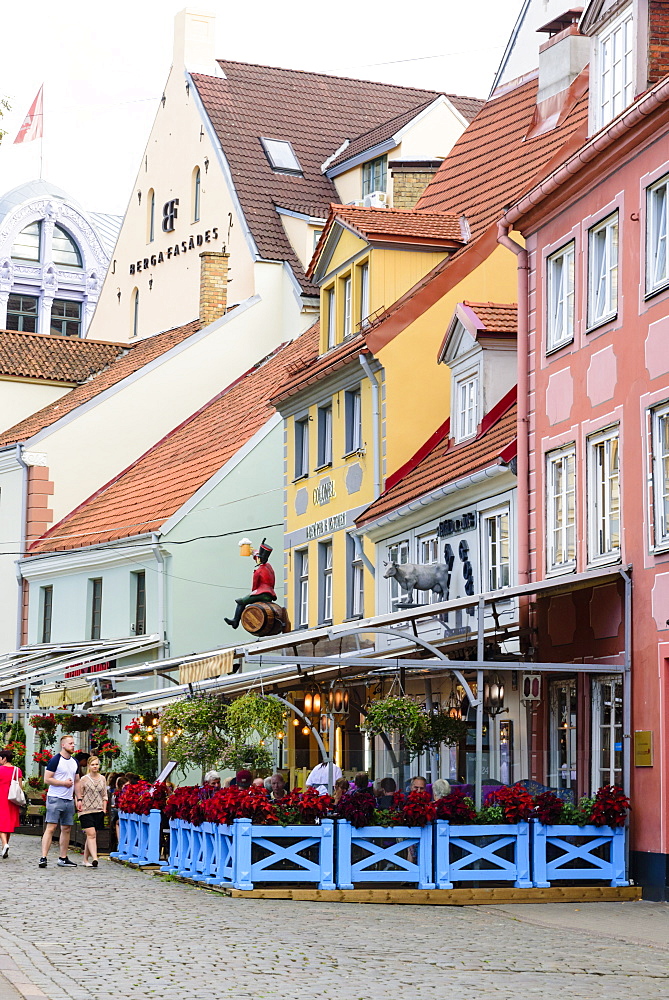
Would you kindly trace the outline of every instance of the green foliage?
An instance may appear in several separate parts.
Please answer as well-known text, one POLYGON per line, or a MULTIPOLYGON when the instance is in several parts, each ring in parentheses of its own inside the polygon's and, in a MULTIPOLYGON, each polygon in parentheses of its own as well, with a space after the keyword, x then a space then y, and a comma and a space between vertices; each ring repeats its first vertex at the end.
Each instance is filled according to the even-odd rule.
POLYGON ((595 799, 582 797, 577 806, 567 801, 563 805, 559 820, 559 824, 585 826, 591 823, 591 814, 595 799))
POLYGON ((202 695, 184 701, 175 703, 167 707, 161 717, 161 733, 168 736, 167 751, 171 760, 175 761, 184 774, 191 766, 204 770, 218 765, 229 742, 229 738, 226 730, 226 708, 220 700, 208 695, 202 695))
POLYGON ((259 743, 251 744, 239 744, 231 743, 224 751, 220 762, 220 766, 234 770, 247 769, 254 771, 260 776, 266 776, 272 772, 274 765, 273 755, 267 747, 259 743))
POLYGON ((504 813, 503 807, 499 805, 483 806, 477 814, 477 822, 484 824, 506 824, 507 820, 504 813))
POLYGON ((405 697, 391 696, 371 702, 361 728, 370 736, 379 736, 383 734, 397 734, 403 738, 407 747, 411 749, 422 730, 424 714, 413 700, 405 697))
POLYGON ((410 751, 411 758, 416 757, 427 751, 438 751, 441 745, 457 745, 466 734, 467 730, 466 722, 452 718, 445 712, 439 711, 434 713, 422 712, 421 727, 415 735, 410 751))
MULTIPOLYGON (((11 110, 11 107, 7 98, 0 98, 0 118, 2 118, 5 112, 11 110)), ((8 132, 0 127, 0 142, 7 133, 8 132)))
POLYGON ((261 739, 274 739, 277 733, 283 730, 284 724, 285 708, 281 701, 272 695, 262 696, 254 692, 248 692, 234 700, 227 710, 227 728, 234 742, 238 744, 248 741, 256 732, 261 739))

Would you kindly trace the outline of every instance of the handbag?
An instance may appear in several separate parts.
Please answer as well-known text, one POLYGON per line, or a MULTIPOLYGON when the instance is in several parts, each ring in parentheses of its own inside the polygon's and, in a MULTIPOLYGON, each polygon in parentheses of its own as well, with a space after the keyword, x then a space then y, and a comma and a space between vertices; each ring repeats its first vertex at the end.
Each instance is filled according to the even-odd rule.
POLYGON ((26 804, 26 798, 24 792, 18 779, 18 768, 14 767, 8 793, 8 801, 13 804, 19 807, 24 807, 26 804))

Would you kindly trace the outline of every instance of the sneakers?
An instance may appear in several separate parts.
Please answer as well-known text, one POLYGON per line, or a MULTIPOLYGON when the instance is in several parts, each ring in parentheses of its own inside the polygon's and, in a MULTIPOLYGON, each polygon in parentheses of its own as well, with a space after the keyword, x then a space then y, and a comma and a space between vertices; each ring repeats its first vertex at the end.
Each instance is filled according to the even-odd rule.
POLYGON ((9 845, 7 844, 5 845, 4 845, 1 852, 0 853, 0 857, 4 858, 3 859, 8 857, 9 853, 9 845))
POLYGON ((61 867, 77 867, 77 864, 72 861, 67 857, 63 858, 59 857, 57 865, 61 867))
POLYGON ((47 866, 47 857, 41 857, 39 861, 38 866, 40 868, 46 868, 47 866))

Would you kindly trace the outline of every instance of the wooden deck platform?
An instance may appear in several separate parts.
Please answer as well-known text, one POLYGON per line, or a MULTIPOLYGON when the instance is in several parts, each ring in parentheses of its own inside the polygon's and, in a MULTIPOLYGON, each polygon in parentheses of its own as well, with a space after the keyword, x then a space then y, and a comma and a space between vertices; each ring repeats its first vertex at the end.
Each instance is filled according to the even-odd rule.
POLYGON ((219 887, 219 891, 236 898, 277 899, 288 899, 298 901, 407 905, 449 905, 454 906, 532 903, 619 902, 640 900, 642 891, 640 887, 570 886, 560 887, 520 889, 511 887, 493 888, 458 888, 450 890, 422 890, 407 888, 362 889, 325 891, 314 889, 284 887, 280 888, 261 888, 250 891, 244 891, 219 887))

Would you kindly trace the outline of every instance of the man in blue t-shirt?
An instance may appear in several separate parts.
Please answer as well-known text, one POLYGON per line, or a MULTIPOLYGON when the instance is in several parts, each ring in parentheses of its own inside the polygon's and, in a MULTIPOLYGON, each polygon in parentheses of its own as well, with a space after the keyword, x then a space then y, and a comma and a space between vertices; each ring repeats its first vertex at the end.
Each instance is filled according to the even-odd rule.
POLYGON ((70 735, 64 735, 60 741, 60 751, 46 764, 45 781, 48 787, 46 801, 46 825, 42 840, 42 856, 39 861, 39 868, 47 868, 47 857, 55 829, 60 824, 59 852, 58 867, 77 867, 67 856, 75 809, 81 801, 79 764, 73 756, 75 745, 74 738, 70 735))

